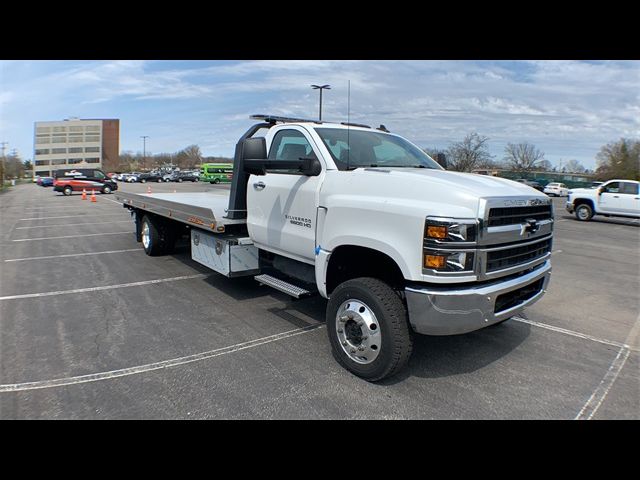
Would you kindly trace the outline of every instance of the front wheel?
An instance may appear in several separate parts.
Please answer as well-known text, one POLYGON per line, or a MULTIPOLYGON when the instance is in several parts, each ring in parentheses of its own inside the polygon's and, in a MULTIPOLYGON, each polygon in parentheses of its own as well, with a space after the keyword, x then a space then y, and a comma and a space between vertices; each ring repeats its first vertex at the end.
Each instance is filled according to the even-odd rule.
POLYGON ((593 211, 591 207, 586 204, 582 204, 577 207, 576 206, 575 214, 577 219, 581 221, 589 221, 593 216, 593 211))
POLYGON ((71 196, 73 192, 73 191, 72 187, 69 186, 65 186, 63 190, 63 194, 66 196, 71 196))
POLYGON ((339 285, 331 295, 326 312, 327 329, 334 356, 341 365, 354 374, 368 381, 374 382, 395 375, 405 367, 411 355, 413 346, 412 333, 408 321, 408 315, 404 303, 397 293, 387 284, 377 279, 364 277, 347 281, 339 285))

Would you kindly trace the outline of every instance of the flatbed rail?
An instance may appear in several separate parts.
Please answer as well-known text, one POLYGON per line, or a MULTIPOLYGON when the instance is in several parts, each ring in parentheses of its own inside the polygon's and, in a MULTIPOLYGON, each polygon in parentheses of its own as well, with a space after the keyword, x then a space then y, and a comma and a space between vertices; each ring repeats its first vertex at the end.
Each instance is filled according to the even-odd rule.
POLYGON ((140 194, 118 191, 115 195, 116 199, 123 204, 123 208, 138 209, 171 219, 215 233, 224 233, 229 225, 241 225, 246 223, 246 219, 230 219, 225 217, 229 199, 228 193, 223 195, 209 192, 175 193, 154 193, 140 194))

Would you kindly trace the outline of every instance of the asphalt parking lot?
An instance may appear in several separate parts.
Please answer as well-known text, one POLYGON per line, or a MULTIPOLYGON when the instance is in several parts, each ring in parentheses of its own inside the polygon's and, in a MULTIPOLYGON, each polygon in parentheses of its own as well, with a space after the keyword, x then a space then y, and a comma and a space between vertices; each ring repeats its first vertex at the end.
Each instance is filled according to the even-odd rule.
MULTIPOLYGON (((97 202, 83 201, 78 193, 68 198, 35 184, 17 186, 0 197, 0 419, 640 419, 640 221, 597 217, 592 222, 581 223, 564 211, 563 199, 554 199, 556 214, 552 280, 547 294, 520 317, 477 332, 453 337, 417 337, 410 367, 397 377, 372 385, 348 373, 333 360, 323 321, 326 302, 318 297, 296 301, 249 278, 229 280, 191 261, 187 245, 166 257, 147 257, 135 239, 133 221, 112 195, 97 195, 97 202)), ((124 191, 177 191, 228 190, 227 185, 173 184, 119 185, 124 191)))

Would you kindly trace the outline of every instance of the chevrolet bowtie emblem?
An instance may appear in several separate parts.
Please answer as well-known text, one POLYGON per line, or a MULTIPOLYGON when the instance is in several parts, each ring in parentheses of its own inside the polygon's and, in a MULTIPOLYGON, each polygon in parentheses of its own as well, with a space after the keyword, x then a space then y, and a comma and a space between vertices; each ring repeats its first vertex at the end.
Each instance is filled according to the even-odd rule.
POLYGON ((540 227, 536 219, 526 219, 524 224, 521 225, 521 229, 520 234, 522 236, 526 233, 524 232, 534 233, 538 231, 540 227))

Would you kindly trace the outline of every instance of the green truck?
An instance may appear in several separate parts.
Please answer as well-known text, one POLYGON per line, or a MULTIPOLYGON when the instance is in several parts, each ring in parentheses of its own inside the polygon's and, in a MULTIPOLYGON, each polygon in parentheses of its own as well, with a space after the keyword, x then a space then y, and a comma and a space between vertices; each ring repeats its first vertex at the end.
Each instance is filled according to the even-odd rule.
POLYGON ((232 181, 233 173, 233 163, 206 163, 201 165, 200 174, 200 181, 209 182, 213 184, 224 183, 229 183, 232 181))

